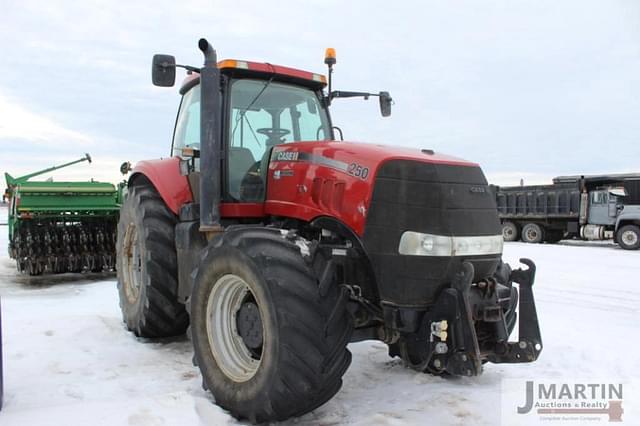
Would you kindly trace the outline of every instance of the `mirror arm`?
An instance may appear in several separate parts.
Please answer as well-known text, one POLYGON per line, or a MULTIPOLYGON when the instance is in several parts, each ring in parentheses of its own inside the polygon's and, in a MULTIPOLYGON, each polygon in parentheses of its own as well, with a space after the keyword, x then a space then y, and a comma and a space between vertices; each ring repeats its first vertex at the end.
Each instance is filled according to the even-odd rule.
POLYGON ((177 64, 176 67, 179 67, 184 69, 190 72, 193 72, 200 73, 200 68, 191 66, 189 65, 183 65, 177 64))
POLYGON ((366 101, 370 96, 380 96, 379 94, 375 94, 366 92, 361 92, 341 91, 332 91, 329 95, 329 99, 338 98, 363 97, 366 101))
POLYGON ((180 68, 182 68, 190 72, 195 72, 199 74, 200 72, 200 68, 187 65, 176 64, 175 67, 180 68))
POLYGON ((182 68, 190 72, 193 72, 200 73, 200 68, 191 66, 190 65, 174 64, 170 64, 166 62, 164 62, 158 65, 158 66, 162 68, 168 68, 173 67, 178 68, 182 68))

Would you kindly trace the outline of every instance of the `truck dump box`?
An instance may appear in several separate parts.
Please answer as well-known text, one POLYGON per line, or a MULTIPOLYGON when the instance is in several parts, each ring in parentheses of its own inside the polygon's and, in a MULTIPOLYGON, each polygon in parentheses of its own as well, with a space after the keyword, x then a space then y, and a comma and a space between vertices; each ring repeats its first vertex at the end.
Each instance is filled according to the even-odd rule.
POLYGON ((502 187, 492 186, 496 196, 497 207, 500 217, 506 219, 534 219, 545 220, 549 218, 578 218, 580 214, 580 190, 577 183, 567 183, 563 184, 530 186, 502 187))

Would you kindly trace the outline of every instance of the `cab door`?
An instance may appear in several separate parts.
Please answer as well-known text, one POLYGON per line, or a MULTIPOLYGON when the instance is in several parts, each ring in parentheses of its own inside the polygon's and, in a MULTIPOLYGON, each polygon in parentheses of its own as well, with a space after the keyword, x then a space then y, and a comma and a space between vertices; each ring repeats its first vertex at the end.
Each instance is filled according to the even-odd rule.
POLYGON ((613 223, 616 221, 610 217, 609 195, 607 190, 595 190, 590 193, 590 203, 588 217, 588 223, 596 225, 608 225, 613 223))

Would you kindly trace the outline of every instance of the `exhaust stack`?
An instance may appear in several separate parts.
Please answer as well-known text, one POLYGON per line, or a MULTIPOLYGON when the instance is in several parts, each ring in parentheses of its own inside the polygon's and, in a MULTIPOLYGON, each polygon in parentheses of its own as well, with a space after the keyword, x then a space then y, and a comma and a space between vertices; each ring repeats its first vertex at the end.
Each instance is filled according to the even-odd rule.
POLYGON ((204 64, 200 71, 200 91, 201 95, 200 110, 200 231, 210 233, 221 232, 223 229, 220 223, 221 172, 222 168, 221 159, 222 146, 220 117, 221 109, 220 74, 217 65, 217 56, 216 52, 207 40, 203 38, 199 40, 198 45, 204 56, 204 64))

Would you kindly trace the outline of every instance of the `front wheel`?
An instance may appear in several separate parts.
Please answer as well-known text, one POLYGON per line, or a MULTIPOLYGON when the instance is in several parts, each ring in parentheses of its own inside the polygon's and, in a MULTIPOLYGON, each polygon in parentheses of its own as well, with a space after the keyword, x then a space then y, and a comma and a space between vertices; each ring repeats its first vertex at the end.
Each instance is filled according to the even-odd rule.
POLYGON ((298 238, 298 245, 285 237, 277 230, 249 228, 229 231, 211 242, 197 272, 190 302, 191 332, 196 361, 203 376, 203 383, 213 394, 217 404, 231 412, 235 417, 246 418, 255 423, 277 421, 304 414, 325 403, 340 389, 343 375, 350 364, 352 354, 346 349, 352 330, 352 320, 345 306, 348 294, 337 285, 334 278, 320 286, 318 276, 334 276, 322 273, 332 266, 318 253, 310 253, 304 259, 299 248, 306 243, 298 238))
POLYGON ((188 317, 184 305, 178 302, 177 257, 174 240, 175 215, 168 209, 155 189, 149 185, 139 185, 131 188, 121 209, 116 242, 118 291, 123 319, 129 330, 141 337, 165 337, 183 334, 188 326, 188 317))
POLYGON ((636 225, 625 225, 619 229, 617 235, 617 239, 619 244, 623 249, 630 250, 634 250, 640 248, 640 228, 636 225))

